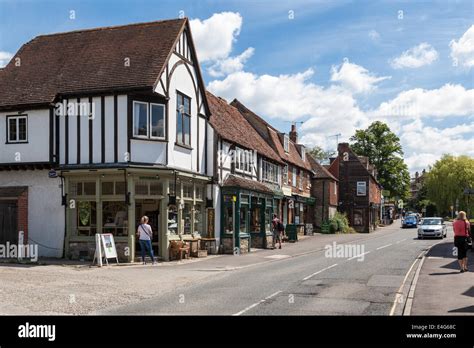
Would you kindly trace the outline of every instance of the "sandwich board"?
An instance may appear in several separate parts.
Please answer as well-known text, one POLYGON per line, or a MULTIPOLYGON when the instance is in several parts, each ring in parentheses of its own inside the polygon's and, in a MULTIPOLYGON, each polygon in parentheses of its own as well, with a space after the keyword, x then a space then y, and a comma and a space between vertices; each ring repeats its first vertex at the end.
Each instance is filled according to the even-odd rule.
POLYGON ((107 265, 109 265, 108 260, 115 258, 118 265, 119 261, 113 235, 109 233, 105 234, 96 234, 96 249, 94 257, 93 264, 95 263, 95 260, 97 260, 98 266, 101 267, 103 263, 102 260, 104 258, 107 265))

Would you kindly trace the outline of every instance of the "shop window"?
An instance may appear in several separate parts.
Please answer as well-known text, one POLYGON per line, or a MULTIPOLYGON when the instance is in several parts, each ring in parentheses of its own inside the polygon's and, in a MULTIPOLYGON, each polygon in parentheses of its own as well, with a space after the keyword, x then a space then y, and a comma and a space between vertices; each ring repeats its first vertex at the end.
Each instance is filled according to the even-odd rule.
POLYGON ((102 194, 105 195, 113 195, 114 193, 114 182, 102 182, 102 194))
POLYGON ((248 204, 249 202, 249 196, 245 195, 242 195, 240 199, 241 204, 248 204))
POLYGON ((192 221, 191 216, 191 211, 192 207, 191 204, 187 203, 184 205, 184 209, 182 210, 183 228, 183 233, 186 234, 191 234, 191 225, 192 221))
POLYGON ((77 235, 82 236, 94 236, 97 232, 97 218, 96 201, 78 201, 77 204, 77 208, 74 210, 77 229, 77 235))
POLYGON ((261 224, 260 212, 261 213, 260 207, 256 206, 254 206, 251 211, 251 232, 260 232, 261 224))
POLYGON ((163 193, 162 183, 160 182, 150 182, 150 195, 162 195, 163 193))
POLYGON ((204 218, 204 212, 205 210, 203 206, 199 205, 197 205, 196 207, 195 205, 194 218, 194 233, 200 233, 201 235, 204 234, 204 224, 203 226, 204 218))
POLYGON ((229 205, 226 205, 224 209, 224 223, 225 233, 228 234, 233 234, 234 230, 234 220, 233 207, 229 205))
POLYGON ((70 192, 71 196, 82 196, 86 195, 91 196, 95 196, 96 194, 96 185, 95 181, 93 182, 81 182, 71 183, 70 192))
POLYGON ((193 185, 191 184, 183 184, 183 197, 186 198, 193 198, 193 185))
POLYGON ((268 206, 265 210, 265 228, 266 232, 271 232, 272 230, 272 223, 271 212, 271 208, 268 208, 268 206))
POLYGON ((126 183, 124 182, 115 182, 115 194, 117 195, 121 195, 125 194, 126 190, 126 183))
POLYGON ((107 201, 102 203, 103 231, 105 233, 111 233, 116 236, 128 236, 128 206, 123 202, 107 201))
POLYGON ((202 200, 203 198, 203 187, 199 186, 196 186, 195 191, 197 201, 198 200, 202 200))
POLYGON ((247 222, 248 208, 245 206, 241 206, 240 211, 240 233, 247 233, 247 222))
POLYGON ((168 208, 168 232, 172 235, 177 235, 178 231, 177 218, 177 210, 176 206, 173 205, 168 208))
POLYGON ((140 182, 136 182, 135 187, 135 194, 138 195, 148 195, 148 184, 147 182, 139 181, 140 182))

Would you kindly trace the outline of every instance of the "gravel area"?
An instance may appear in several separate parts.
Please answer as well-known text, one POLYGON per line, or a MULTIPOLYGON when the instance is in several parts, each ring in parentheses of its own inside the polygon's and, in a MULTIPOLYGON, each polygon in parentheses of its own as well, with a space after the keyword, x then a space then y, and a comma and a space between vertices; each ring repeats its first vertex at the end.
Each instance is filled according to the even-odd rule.
POLYGON ((213 276, 208 272, 199 272, 184 269, 183 265, 188 265, 194 261, 186 261, 181 264, 164 263, 156 266, 146 265, 109 266, 101 268, 85 266, 63 265, 36 265, 0 264, 0 315, 76 315, 93 314, 93 312, 144 300, 162 294, 171 292, 177 288, 185 286, 189 283, 213 276))

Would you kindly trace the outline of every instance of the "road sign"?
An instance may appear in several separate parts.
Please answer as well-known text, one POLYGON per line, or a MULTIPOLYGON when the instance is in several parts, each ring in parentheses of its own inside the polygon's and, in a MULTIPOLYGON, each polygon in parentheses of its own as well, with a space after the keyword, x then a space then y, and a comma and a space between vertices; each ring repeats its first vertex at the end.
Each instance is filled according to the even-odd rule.
POLYGON ((465 194, 463 195, 474 195, 474 189, 470 188, 465 188, 463 193, 465 194))

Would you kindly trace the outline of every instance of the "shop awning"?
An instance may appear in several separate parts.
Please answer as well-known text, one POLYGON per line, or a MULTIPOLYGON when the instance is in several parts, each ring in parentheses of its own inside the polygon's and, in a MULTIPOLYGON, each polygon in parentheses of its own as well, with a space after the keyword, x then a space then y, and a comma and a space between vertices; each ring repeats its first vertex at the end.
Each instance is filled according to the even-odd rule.
POLYGON ((264 184, 257 181, 243 178, 233 175, 229 175, 223 183, 223 187, 232 187, 244 189, 273 195, 273 191, 264 184))

